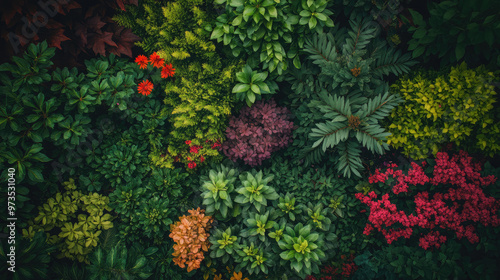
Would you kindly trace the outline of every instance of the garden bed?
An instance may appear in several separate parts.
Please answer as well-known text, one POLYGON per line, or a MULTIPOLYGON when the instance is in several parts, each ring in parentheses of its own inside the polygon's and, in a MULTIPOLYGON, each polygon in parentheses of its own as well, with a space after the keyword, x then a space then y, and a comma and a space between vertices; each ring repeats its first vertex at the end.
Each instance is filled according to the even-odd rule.
POLYGON ((499 273, 500 143, 500 110, 498 106, 500 51, 500 4, 492 0, 471 1, 335 0, 122 0, 76 1, 10 1, 2 8, 2 30, 0 128, 1 215, 6 218, 0 253, 2 279, 217 279, 221 280, 286 279, 495 279, 499 273))

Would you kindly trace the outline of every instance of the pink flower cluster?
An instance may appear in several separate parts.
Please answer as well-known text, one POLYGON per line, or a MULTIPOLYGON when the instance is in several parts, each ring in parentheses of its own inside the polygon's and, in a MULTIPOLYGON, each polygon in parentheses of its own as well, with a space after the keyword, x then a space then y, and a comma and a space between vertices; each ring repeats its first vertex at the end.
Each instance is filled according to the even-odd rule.
POLYGON ((486 226, 500 226, 500 220, 496 213, 500 207, 500 202, 492 197, 487 197, 480 186, 487 186, 495 182, 496 178, 492 176, 482 177, 479 172, 481 168, 480 164, 472 162, 472 158, 462 151, 450 159, 447 153, 441 152, 437 154, 432 178, 429 178, 418 164, 412 163, 412 167, 406 176, 401 170, 393 170, 397 165, 392 165, 383 174, 378 169, 369 179, 370 183, 384 183, 391 176, 398 181, 392 188, 393 194, 408 193, 410 186, 429 183, 433 185, 452 185, 445 193, 435 192, 431 198, 427 191, 419 192, 414 196, 415 208, 414 214, 407 215, 404 211, 398 211, 396 205, 390 202, 388 193, 383 195, 381 199, 377 201, 377 194, 372 191, 366 196, 359 192, 355 196, 370 207, 369 223, 365 227, 364 234, 368 235, 375 229, 382 233, 389 244, 401 237, 410 238, 415 227, 431 230, 420 239, 419 246, 425 249, 433 247, 439 248, 446 240, 446 236, 440 234, 437 229, 454 231, 458 239, 465 237, 472 243, 478 242, 479 238, 475 232, 475 227, 470 222, 480 223, 486 226))
POLYGON ((277 107, 273 99, 266 103, 258 101, 251 107, 245 107, 240 112, 240 117, 231 117, 226 133, 227 139, 222 145, 222 149, 225 155, 234 161, 241 159, 247 164, 251 166, 261 165, 262 161, 270 157, 272 152, 276 151, 286 146, 290 141, 293 124, 289 119, 289 110, 283 107, 277 107))

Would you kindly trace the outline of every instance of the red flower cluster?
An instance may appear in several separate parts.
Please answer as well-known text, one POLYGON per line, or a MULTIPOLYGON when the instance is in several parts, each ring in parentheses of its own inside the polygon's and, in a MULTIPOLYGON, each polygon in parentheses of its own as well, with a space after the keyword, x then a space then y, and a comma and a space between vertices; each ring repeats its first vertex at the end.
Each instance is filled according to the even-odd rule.
POLYGON ((219 142, 219 141, 218 141, 212 145, 211 149, 216 149, 222 146, 221 145, 219 142))
MULTIPOLYGON (((186 158, 188 162, 188 168, 192 169, 196 168, 197 165, 194 159, 198 157, 199 154, 199 160, 202 164, 205 160, 203 151, 202 151, 205 147, 201 145, 192 145, 192 141, 191 140, 187 140, 186 139, 185 144, 189 146, 188 154, 192 156, 193 160, 190 156, 186 157, 186 158)), ((214 145, 216 147, 220 147, 221 145, 219 141, 218 140, 210 146, 214 149, 214 145)), ((205 143, 209 145, 213 142, 210 140, 206 140, 205 143)))
POLYGON ((409 192, 409 185, 430 183, 434 185, 451 185, 458 188, 450 188, 444 193, 435 193, 431 199, 429 193, 425 191, 415 194, 414 201, 416 206, 415 214, 406 215, 405 211, 398 211, 397 206, 389 201, 389 194, 384 194, 380 200, 376 201, 377 195, 372 191, 366 196, 359 192, 355 196, 370 207, 369 223, 365 227, 364 234, 368 235, 375 229, 382 233, 389 244, 401 237, 410 238, 414 227, 420 227, 431 231, 421 238, 419 244, 422 248, 427 249, 433 246, 439 248, 446 240, 446 236, 441 235, 437 229, 450 230, 455 232, 458 239, 465 237, 472 243, 478 242, 479 238, 475 233, 475 227, 471 225, 463 226, 467 222, 478 222, 486 226, 490 225, 495 226, 500 225, 500 219, 496 214, 500 206, 500 202, 492 197, 486 197, 481 187, 494 183, 496 179, 494 176, 481 177, 479 172, 481 168, 478 163, 472 163, 472 158, 462 151, 450 159, 447 153, 441 152, 437 154, 432 179, 425 175, 421 166, 412 162, 412 167, 405 176, 401 170, 394 170, 392 165, 384 174, 378 170, 369 179, 369 183, 385 182, 390 174, 398 182, 391 191, 396 194, 409 192), (400 225, 396 228, 389 228, 396 224, 400 225))
MULTIPOLYGON (((149 56, 149 60, 145 55, 140 55, 136 57, 135 61, 140 67, 140 69, 147 69, 148 64, 151 63, 154 67, 158 68, 162 68, 161 73, 161 77, 164 78, 172 77, 175 73, 175 69, 173 68, 172 64, 165 64, 164 59, 161 59, 159 55, 155 52, 149 56)), ((153 84, 148 80, 145 80, 139 84, 138 88, 138 92, 146 96, 150 94, 153 88, 153 84)))

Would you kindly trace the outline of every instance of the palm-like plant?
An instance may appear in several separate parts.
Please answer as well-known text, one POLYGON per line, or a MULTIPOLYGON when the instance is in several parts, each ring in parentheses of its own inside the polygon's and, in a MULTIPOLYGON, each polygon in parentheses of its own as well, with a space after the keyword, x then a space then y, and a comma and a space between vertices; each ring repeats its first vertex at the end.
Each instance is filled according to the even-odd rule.
POLYGON ((402 101, 399 97, 392 95, 386 90, 386 86, 383 85, 377 89, 386 92, 370 99, 365 103, 361 105, 363 98, 348 98, 341 96, 328 94, 324 93, 320 95, 321 101, 313 101, 310 106, 315 106, 319 108, 324 115, 329 120, 323 123, 315 124, 317 128, 313 128, 310 137, 315 141, 311 148, 318 148, 321 144, 322 152, 335 147, 340 156, 336 166, 338 171, 349 177, 353 173, 359 177, 361 177, 359 170, 363 168, 361 160, 359 156, 361 152, 359 142, 371 152, 382 154, 388 149, 387 138, 390 134, 378 123, 383 119, 390 114, 391 110, 397 106, 402 101))

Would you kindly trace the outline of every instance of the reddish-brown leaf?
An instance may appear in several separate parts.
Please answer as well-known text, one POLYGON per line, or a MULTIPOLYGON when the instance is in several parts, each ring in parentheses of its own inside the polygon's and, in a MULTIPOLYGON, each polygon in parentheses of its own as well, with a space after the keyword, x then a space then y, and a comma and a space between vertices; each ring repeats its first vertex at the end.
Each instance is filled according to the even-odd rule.
POLYGON ((104 56, 106 55, 106 45, 117 47, 116 43, 112 40, 112 37, 113 33, 109 32, 103 32, 103 34, 94 34, 91 36, 89 36, 88 44, 91 46, 95 54, 100 54, 104 56))

